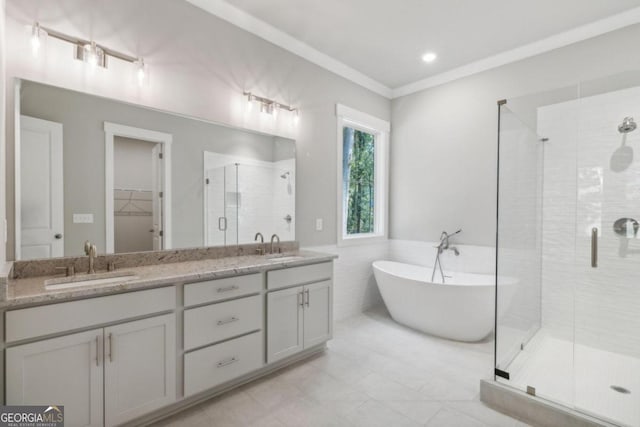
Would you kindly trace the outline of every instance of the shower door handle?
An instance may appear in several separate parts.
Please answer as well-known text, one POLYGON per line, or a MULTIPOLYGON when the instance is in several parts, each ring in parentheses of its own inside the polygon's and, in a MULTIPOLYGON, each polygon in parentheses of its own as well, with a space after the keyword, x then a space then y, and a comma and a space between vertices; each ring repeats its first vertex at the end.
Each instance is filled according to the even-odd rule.
POLYGON ((597 268, 598 260, 598 228, 594 227, 591 231, 591 267, 593 268, 597 268))

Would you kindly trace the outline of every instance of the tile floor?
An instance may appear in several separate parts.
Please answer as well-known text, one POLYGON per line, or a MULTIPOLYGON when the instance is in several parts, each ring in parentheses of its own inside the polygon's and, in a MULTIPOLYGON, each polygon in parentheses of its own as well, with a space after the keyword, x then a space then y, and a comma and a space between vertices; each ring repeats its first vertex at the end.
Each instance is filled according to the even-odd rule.
POLYGON ((162 421, 163 426, 199 427, 278 426, 305 427, 327 426, 398 427, 426 426, 479 427, 487 426, 504 427, 526 426, 526 424, 489 409, 479 401, 479 379, 490 377, 493 358, 493 343, 464 344, 428 336, 396 324, 382 307, 335 324, 334 337, 324 353, 289 367, 162 421))

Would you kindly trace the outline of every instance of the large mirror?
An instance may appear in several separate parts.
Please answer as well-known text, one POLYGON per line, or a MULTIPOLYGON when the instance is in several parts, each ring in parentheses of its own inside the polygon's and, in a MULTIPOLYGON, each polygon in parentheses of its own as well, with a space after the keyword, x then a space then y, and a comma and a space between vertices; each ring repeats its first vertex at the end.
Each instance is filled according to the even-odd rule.
POLYGON ((283 240, 295 240, 295 141, 235 128, 19 79, 17 85, 21 94, 15 108, 19 109, 19 127, 16 131, 15 214, 15 258, 21 260, 66 256, 82 255, 85 240, 93 241, 101 253, 117 253, 206 246, 234 245, 253 242, 257 231, 268 237, 275 233, 283 240))

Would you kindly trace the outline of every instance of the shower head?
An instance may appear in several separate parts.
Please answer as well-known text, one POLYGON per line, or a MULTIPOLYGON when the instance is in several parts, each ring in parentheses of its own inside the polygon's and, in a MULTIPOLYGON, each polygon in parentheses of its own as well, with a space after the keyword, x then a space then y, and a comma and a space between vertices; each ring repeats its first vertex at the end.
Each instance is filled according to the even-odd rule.
POLYGON ((288 172, 287 170, 286 172, 280 175, 280 176, 282 179, 286 179, 290 174, 289 170, 288 172))
POLYGON ((618 127, 618 131, 621 133, 625 134, 634 131, 637 127, 637 125, 633 118, 634 117, 625 117, 623 121, 618 127))

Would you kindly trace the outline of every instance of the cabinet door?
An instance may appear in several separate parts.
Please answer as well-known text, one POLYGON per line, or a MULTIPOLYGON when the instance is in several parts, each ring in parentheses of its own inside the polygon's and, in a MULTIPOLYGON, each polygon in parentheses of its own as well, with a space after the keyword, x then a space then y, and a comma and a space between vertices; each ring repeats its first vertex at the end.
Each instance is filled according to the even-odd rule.
POLYGON ((11 405, 64 405, 65 419, 65 426, 101 426, 103 422, 103 359, 102 355, 103 331, 99 329, 8 348, 6 352, 6 404, 11 405))
POLYGON ((331 281, 324 281, 304 286, 304 348, 308 348, 326 341, 332 337, 332 304, 331 281))
POLYGON ((303 288, 300 286, 298 287, 267 293, 267 362, 270 363, 296 353, 303 349, 303 296, 302 292, 303 288))
POLYGON ((105 426, 111 426, 120 424, 171 403, 176 400, 176 378, 175 315, 174 313, 126 323, 106 328, 104 336, 105 380, 105 426))

